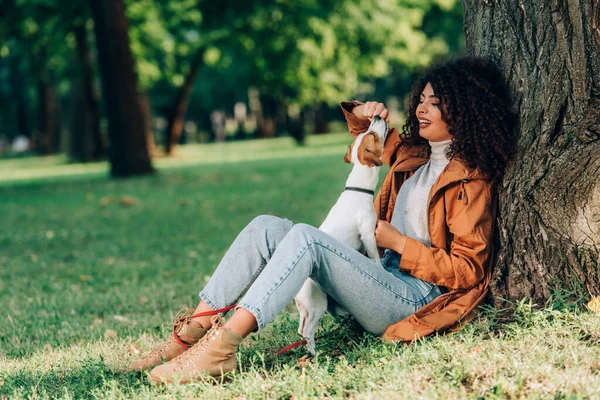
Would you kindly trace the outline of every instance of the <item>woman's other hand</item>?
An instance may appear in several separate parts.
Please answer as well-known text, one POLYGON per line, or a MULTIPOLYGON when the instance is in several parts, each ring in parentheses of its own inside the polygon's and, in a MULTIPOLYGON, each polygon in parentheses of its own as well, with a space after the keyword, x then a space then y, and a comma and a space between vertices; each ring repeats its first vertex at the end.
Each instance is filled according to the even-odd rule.
POLYGON ((371 120, 376 115, 378 115, 386 121, 386 123, 389 123, 389 113, 387 109, 383 103, 375 102, 367 102, 363 104, 357 106, 351 111, 354 115, 361 119, 367 119, 371 120))
POLYGON ((406 244, 406 236, 402 234, 392 225, 388 222, 384 220, 378 220, 376 225, 375 232, 376 242, 378 247, 394 250, 398 253, 402 254, 406 244))

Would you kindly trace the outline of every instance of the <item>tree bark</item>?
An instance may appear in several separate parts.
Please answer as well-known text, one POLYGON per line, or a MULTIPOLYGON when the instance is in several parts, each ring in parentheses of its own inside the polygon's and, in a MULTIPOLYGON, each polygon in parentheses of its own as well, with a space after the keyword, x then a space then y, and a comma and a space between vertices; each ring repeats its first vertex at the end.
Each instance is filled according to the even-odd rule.
POLYGON ((549 298, 554 290, 558 288, 600 296, 600 0, 554 0, 546 2, 528 2, 513 0, 463 0, 466 46, 470 54, 491 59, 502 69, 509 85, 515 112, 519 119, 518 153, 507 170, 500 198, 500 247, 493 277, 493 296, 513 300, 529 297, 539 304, 549 298))
POLYGON ((9 68, 11 90, 13 93, 14 101, 16 104, 16 128, 18 133, 25 136, 30 139, 32 138, 32 131, 28 108, 28 103, 26 97, 26 85, 23 79, 24 74, 21 67, 21 58, 18 55, 10 57, 9 68))
POLYGON ((72 86, 72 114, 70 130, 71 144, 69 150, 71 160, 86 162, 102 158, 106 151, 100 126, 99 97, 95 86, 91 52, 89 47, 84 20, 79 20, 73 27, 76 45, 78 66, 81 74, 73 79, 72 86))
POLYGON ((194 55, 182 86, 178 92, 177 97, 169 114, 169 118, 167 128, 165 134, 165 151, 169 156, 179 143, 183 126, 185 119, 185 114, 187 110, 190 96, 196 79, 203 61, 204 51, 203 47, 194 55))
POLYGON ((123 0, 92 0, 92 9, 102 85, 103 99, 108 117, 109 158, 111 165, 111 175, 115 177, 121 177, 154 173, 148 152, 146 133, 144 127, 144 119, 138 99, 137 86, 137 78, 135 73, 133 57, 129 46, 128 23, 125 13, 125 6, 123 0))
POLYGON ((150 102, 148 94, 144 92, 138 94, 138 99, 140 107, 141 112, 143 117, 144 126, 144 130, 147 142, 148 151, 151 156, 157 155, 157 151, 155 142, 154 137, 154 133, 152 127, 152 111, 150 102))
POLYGON ((51 80, 48 73, 44 73, 40 74, 37 87, 38 103, 38 124, 39 128, 37 140, 37 151, 41 154, 52 154, 57 152, 59 143, 58 135, 59 125, 59 120, 58 116, 59 108, 57 92, 55 85, 51 80))
POLYGON ((328 106, 325 102, 321 102, 316 108, 314 114, 314 133, 319 134, 330 133, 329 126, 329 122, 327 114, 328 110, 328 106))
POLYGON ((276 120, 278 108, 277 100, 268 94, 260 96, 260 112, 257 116, 257 126, 260 137, 265 138, 273 137, 276 135, 277 125, 276 120))

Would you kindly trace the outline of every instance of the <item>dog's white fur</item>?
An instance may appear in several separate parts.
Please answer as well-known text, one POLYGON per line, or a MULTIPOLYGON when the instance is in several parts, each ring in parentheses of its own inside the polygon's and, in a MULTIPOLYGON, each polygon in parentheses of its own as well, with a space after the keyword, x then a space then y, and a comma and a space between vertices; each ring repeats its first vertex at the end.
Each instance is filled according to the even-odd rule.
MULTIPOLYGON (((373 197, 365 193, 346 190, 340 196, 319 229, 355 249, 364 253, 375 262, 381 266, 380 259, 374 233, 377 219, 373 204, 373 197)), ((375 116, 368 130, 357 137, 353 145, 349 146, 345 161, 355 164, 346 182, 346 187, 356 187, 374 191, 378 182, 381 163, 380 159, 388 129, 385 120, 375 116)), ((300 314, 300 320, 298 332, 307 340, 307 345, 311 354, 315 355, 315 342, 314 335, 320 321, 327 309, 328 302, 326 292, 313 280, 308 278, 295 298, 296 304, 300 314)), ((336 314, 344 314, 345 310, 337 308, 336 314)))

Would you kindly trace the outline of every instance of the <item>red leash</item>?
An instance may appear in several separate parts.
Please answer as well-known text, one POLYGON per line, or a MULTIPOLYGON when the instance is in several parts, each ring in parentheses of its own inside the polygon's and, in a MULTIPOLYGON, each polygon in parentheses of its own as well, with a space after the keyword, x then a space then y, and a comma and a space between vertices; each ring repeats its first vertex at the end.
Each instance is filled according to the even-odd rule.
MULTIPOLYGON (((214 315, 231 310, 237 306, 237 304, 233 304, 233 305, 219 309, 206 311, 194 314, 190 316, 181 318, 178 319, 178 322, 188 321, 194 318, 202 316, 214 315)), ((299 346, 307 343, 307 339, 303 339, 287 346, 283 348, 275 354, 278 356, 290 350, 299 346)), ((177 333, 178 324, 174 320, 175 325, 173 331, 173 336, 176 341, 183 347, 187 350, 190 348, 182 342, 177 333)), ((339 328, 337 328, 332 331, 326 334, 316 337, 315 340, 318 340, 336 331, 339 328)))
MULTIPOLYGON (((294 348, 307 343, 307 341, 308 340, 304 339, 303 340, 293 343, 285 347, 276 353, 277 357, 278 356, 294 348)), ((315 338, 315 340, 317 339, 319 338, 315 338)))
POLYGON ((177 333, 177 329, 179 325, 178 323, 179 322, 189 321, 193 318, 203 316, 214 315, 219 313, 228 311, 236 307, 237 303, 232 305, 224 308, 214 310, 206 311, 194 314, 188 317, 179 318, 178 322, 176 322, 174 321, 173 337, 179 344, 187 350, 190 348, 182 342, 177 333))
MULTIPOLYGON (((305 339, 298 341, 287 346, 282 349, 275 354, 278 356, 294 348, 307 343, 307 342, 308 341, 305 339)), ((336 328, 329 332, 319 336, 315 337, 315 341, 323 338, 330 335, 339 329, 339 327, 336 327, 336 328)))

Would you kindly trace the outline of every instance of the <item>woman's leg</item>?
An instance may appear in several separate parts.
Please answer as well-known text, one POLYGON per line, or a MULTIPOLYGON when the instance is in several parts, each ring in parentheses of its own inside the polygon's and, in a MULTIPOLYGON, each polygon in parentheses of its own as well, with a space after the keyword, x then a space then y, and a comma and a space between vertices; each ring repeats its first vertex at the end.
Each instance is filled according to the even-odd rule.
MULTIPOLYGON (((321 285, 326 292, 338 303, 354 316, 365 329, 374 333, 382 333, 386 327, 408 316, 441 294, 438 287, 407 275, 403 276, 390 273, 360 253, 314 227, 301 224, 294 226, 280 243, 267 264, 254 281, 241 300, 234 314, 224 325, 220 325, 219 317, 213 317, 213 326, 210 333, 192 349, 173 361, 155 368, 151 373, 151 380, 183 383, 199 378, 204 372, 217 377, 235 369, 235 352, 243 337, 256 328, 261 329, 282 310, 299 291, 304 282, 309 276, 321 285)), ((224 298, 218 306, 228 305, 224 298)))
MULTIPOLYGON (((260 273, 281 241, 293 225, 290 221, 272 216, 262 215, 254 219, 243 229, 227 251, 212 277, 200 295, 202 300, 196 309, 196 313, 222 308, 234 304, 243 294, 260 273)), ((167 340, 139 359, 134 361, 130 364, 129 369, 138 371, 144 369, 149 369, 166 361, 170 361, 180 355, 200 340, 211 326, 211 316, 189 319, 181 312, 174 320, 174 332, 167 340)))
MULTIPOLYGON (((291 221, 268 215, 262 215, 257 217, 242 230, 225 254, 209 281, 199 294, 201 300, 194 313, 224 308, 236 303, 252 284, 262 271, 272 256, 279 244, 294 225, 291 221)), ((211 327, 211 316, 201 316, 193 319, 201 323, 203 327, 207 328, 211 327)))
POLYGON ((394 273, 385 270, 363 255, 314 227, 299 223, 293 227, 283 240, 267 265, 240 301, 236 312, 224 326, 241 334, 249 329, 249 325, 232 326, 229 322, 234 320, 240 308, 245 309, 255 317, 258 329, 262 328, 272 319, 293 299, 309 276, 313 279, 338 303, 358 320, 366 330, 378 334, 382 333, 386 327, 408 316, 441 294, 439 287, 400 272, 394 273))

